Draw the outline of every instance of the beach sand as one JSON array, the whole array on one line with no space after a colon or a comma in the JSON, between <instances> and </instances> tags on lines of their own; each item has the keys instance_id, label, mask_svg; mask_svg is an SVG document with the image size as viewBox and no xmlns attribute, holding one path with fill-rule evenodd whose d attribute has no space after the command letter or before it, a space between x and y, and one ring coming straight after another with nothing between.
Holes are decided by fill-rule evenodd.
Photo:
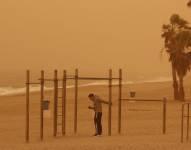
<instances>
[{"instance_id":1,"label":"beach sand","mask_svg":"<svg viewBox=\"0 0 191 150\"><path fill-rule=\"evenodd\" d=\"M78 115L78 133L76 136L73 132L74 108L74 89L67 89L66 132L66 136L62 137L53 138L53 125L52 116L44 119L44 141L41 143L39 136L39 115L40 105L39 107L40 98L39 93L32 93L30 101L30 110L31 114L30 123L30 144L25 143L25 95L11 96L6 96L0 97L0 116L1 120L0 127L0 150L23 150L27 149L34 150L59 150L63 149L68 150L114 150L118 149L139 150L184 150L191 148L191 140L187 143L180 143L180 133L181 111L181 102L172 100L172 90L171 83L168 82L164 83L149 83L130 85L123 86L123 98L129 97L129 90L137 92L137 98L153 98L162 99L163 97L167 97L167 131L166 135L162 135L162 104L159 102L134 102L128 103L124 101L122 103L122 134L118 135L117 131L118 101L118 88L114 87L113 91L112 122L112 136L107 136L108 110L107 104L103 106L103 137L93 137L94 130L93 117L94 113L86 108L91 104L87 97L88 93L93 92L97 94L104 99L107 100L108 92L107 86L92 86L79 88ZM53 93L50 91L45 93L45 99L49 99L51 102L50 110L52 115ZM61 128L57 130L61 131Z\"/></svg>"}]
</instances>

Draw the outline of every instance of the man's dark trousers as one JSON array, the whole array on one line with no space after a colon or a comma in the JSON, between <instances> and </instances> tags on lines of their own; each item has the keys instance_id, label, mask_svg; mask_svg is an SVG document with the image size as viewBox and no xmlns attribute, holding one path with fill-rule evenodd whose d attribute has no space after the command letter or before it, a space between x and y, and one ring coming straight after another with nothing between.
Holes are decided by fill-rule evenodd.
<instances>
[{"instance_id":1,"label":"man's dark trousers","mask_svg":"<svg viewBox=\"0 0 191 150\"><path fill-rule=\"evenodd\" d=\"M96 132L96 134L101 135L102 133L102 125L101 121L102 117L102 112L95 112L94 121Z\"/></svg>"}]
</instances>

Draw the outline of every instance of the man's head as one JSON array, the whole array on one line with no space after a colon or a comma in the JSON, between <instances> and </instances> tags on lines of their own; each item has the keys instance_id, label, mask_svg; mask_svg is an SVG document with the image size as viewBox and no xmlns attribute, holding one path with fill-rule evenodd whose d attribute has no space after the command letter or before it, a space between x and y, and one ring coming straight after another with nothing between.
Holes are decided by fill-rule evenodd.
<instances>
[{"instance_id":1,"label":"man's head","mask_svg":"<svg viewBox=\"0 0 191 150\"><path fill-rule=\"evenodd\" d=\"M91 92L88 96L89 99L93 101L94 99L94 94L92 93Z\"/></svg>"}]
</instances>

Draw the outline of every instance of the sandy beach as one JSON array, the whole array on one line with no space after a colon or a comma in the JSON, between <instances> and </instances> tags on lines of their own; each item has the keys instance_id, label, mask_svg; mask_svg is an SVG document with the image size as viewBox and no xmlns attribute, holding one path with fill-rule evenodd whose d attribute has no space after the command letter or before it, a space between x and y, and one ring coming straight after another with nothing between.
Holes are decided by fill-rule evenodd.
<instances>
[{"instance_id":1,"label":"sandy beach","mask_svg":"<svg viewBox=\"0 0 191 150\"><path fill-rule=\"evenodd\" d=\"M186 125L190 125L191 121L186 123L186 116L191 117L184 112L184 142L181 144L182 110L182 104L187 101L191 106L191 12L191 0L106 0L0 0L0 7L0 125L0 150L191 150L191 138L186 142ZM50 108L44 112L45 102L50 102ZM30 88L30 107L28 112L28 92ZM132 92L137 93L134 100L130 100ZM121 133L119 133L119 121L121 117ZM123 85L122 92L116 84ZM62 137L62 129L66 129L66 133ZM30 127L28 144L28 134L28 123ZM65 88L67 90L65 102ZM58 133L55 138L56 128ZM102 136L94 136L95 133ZM27 116L30 111L30 117ZM77 133L74 132L77 127ZM98 95L101 99L94 95ZM174 86L173 90L172 81Z\"/></svg>"},{"instance_id":2,"label":"sandy beach","mask_svg":"<svg viewBox=\"0 0 191 150\"><path fill-rule=\"evenodd\" d=\"M138 150L142 149L143 150L179 150L190 149L191 143L189 142L184 144L180 143L180 119L181 102L179 102L172 100L171 83L169 82L165 82L163 83L149 83L130 85L125 85L123 89L123 97L125 98L129 96L129 90L133 90L137 92L137 98L160 98L167 97L167 131L166 135L162 135L162 104L154 102L130 102L132 103L122 102L122 134L118 136L117 129L118 90L115 86L113 90L112 123L112 136L107 136L107 125L108 105L103 105L103 137L92 137L93 133L94 133L93 118L94 113L86 108L92 103L87 98L87 94L91 92L96 93L106 100L108 92L107 86L97 86L81 87L79 90L78 115L78 133L76 136L73 132L74 100L74 93L73 89L67 89L67 95L66 136L62 137L53 138L53 132L52 131L53 127L52 116L45 118L44 141L40 143L39 132L39 93L32 93L30 101L31 105L30 110L31 114L30 123L30 144L25 144L25 95L9 96L0 97L1 104L0 113L1 122L0 125L0 149L5 150L17 150L27 149L34 150L39 149L50 150L55 149L59 150L63 149L72 150L88 150L90 149L95 150L99 149L108 150L123 149ZM53 91L45 92L45 98L51 100L51 105L50 110L52 115L52 113Z\"/></svg>"}]
</instances>

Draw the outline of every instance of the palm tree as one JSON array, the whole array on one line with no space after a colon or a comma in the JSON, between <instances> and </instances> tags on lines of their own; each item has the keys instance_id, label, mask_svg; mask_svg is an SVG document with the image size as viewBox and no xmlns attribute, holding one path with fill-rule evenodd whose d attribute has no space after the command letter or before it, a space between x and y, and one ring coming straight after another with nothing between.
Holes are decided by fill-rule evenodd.
<instances>
[{"instance_id":1,"label":"palm tree","mask_svg":"<svg viewBox=\"0 0 191 150\"><path fill-rule=\"evenodd\" d=\"M191 7L191 0L189 0L187 4L188 7Z\"/></svg>"},{"instance_id":2,"label":"palm tree","mask_svg":"<svg viewBox=\"0 0 191 150\"><path fill-rule=\"evenodd\" d=\"M190 45L189 44L191 43L190 40L191 35L190 31L190 27L188 26L188 22L181 18L176 14L175 14L171 16L170 20L170 24L165 25L164 24L162 28L163 30L162 38L164 38L164 47L166 51L169 55L169 61L171 62L172 70L173 83L174 93L174 99L177 100L179 99L184 100L184 94L183 79L189 69L190 65L190 52L189 55L186 53L185 54L186 47L187 49ZM177 78L177 74L179 78L179 85L177 79Z\"/></svg>"},{"instance_id":3,"label":"palm tree","mask_svg":"<svg viewBox=\"0 0 191 150\"><path fill-rule=\"evenodd\" d=\"M173 82L174 94L174 98L176 101L179 97L178 90L178 84L175 68L175 66L172 60L172 51L174 48L174 34L175 36L174 25L172 24L168 24L170 25L163 25L163 31L162 38L166 39L165 40L164 42L165 42L164 48L165 46L166 51L169 55L170 56L169 61L171 62L172 72Z\"/></svg>"},{"instance_id":4,"label":"palm tree","mask_svg":"<svg viewBox=\"0 0 191 150\"><path fill-rule=\"evenodd\" d=\"M175 57L174 56L174 60L176 71L179 77L179 98L180 100L184 100L185 96L184 92L183 79L186 75L189 70L190 72L191 56L191 52L187 52L187 47L188 49L191 45L191 31L187 29L182 31L181 31L176 35L176 39L177 43L176 46L178 50Z\"/></svg>"}]
</instances>

